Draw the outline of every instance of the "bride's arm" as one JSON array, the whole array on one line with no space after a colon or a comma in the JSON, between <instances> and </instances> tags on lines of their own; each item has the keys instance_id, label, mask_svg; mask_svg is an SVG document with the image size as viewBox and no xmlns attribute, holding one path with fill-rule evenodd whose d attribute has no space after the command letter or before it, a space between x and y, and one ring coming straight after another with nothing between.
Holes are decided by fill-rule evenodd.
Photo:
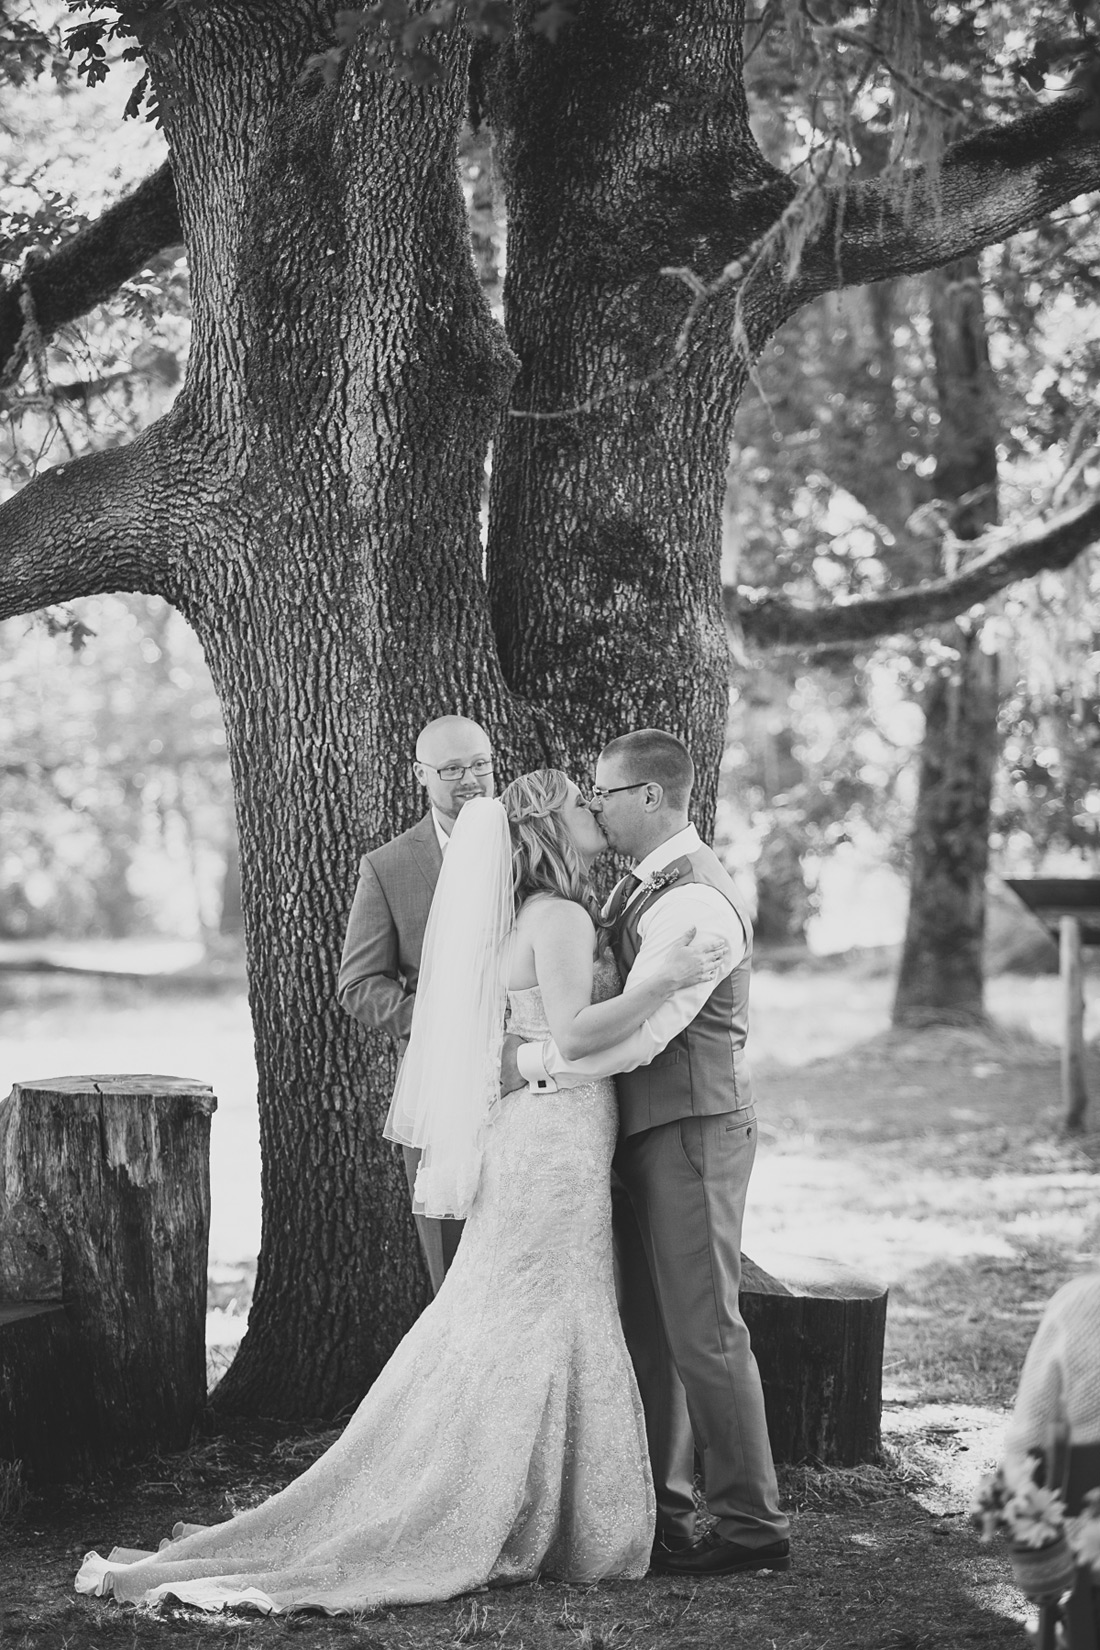
<instances>
[{"instance_id":1,"label":"bride's arm","mask_svg":"<svg viewBox=\"0 0 1100 1650\"><path fill-rule=\"evenodd\" d=\"M603 1002L592 1004L594 926L588 913L577 902L561 899L539 900L529 911L535 970L551 1034L561 1054L571 1060L606 1049L639 1028L647 1018L683 986L697 983L714 973L727 947L721 938L695 940L695 929L685 932L682 943L671 948L667 960L639 987Z\"/></svg>"}]
</instances>

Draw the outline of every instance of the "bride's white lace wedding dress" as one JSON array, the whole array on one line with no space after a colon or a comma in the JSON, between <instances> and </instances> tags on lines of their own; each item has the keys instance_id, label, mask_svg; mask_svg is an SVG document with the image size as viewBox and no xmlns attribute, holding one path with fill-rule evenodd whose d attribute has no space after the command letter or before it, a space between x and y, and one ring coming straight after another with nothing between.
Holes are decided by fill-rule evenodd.
<instances>
[{"instance_id":1,"label":"bride's white lace wedding dress","mask_svg":"<svg viewBox=\"0 0 1100 1650\"><path fill-rule=\"evenodd\" d=\"M546 1097L522 1093L507 1100L488 1132L482 1175L456 1258L439 1294L404 1338L337 1442L294 1483L258 1507L208 1529L180 1524L155 1554L115 1548L106 1560L92 1552L76 1577L78 1591L149 1603L168 1597L207 1609L247 1605L269 1612L315 1607L331 1613L448 1598L473 1589L545 1576L584 1582L646 1574L653 1531L654 1507L641 1406L620 1327L613 1286L608 1175L618 1120L612 1084L600 1081ZM540 992L534 988L509 993L509 1027L533 1038L547 1034ZM612 964L600 962L595 976L598 999L619 990Z\"/></svg>"}]
</instances>

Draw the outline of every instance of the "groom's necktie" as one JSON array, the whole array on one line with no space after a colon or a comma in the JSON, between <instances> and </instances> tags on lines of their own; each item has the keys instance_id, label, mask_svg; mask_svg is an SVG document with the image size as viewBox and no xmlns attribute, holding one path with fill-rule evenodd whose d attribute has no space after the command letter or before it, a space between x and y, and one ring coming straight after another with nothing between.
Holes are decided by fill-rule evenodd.
<instances>
[{"instance_id":1,"label":"groom's necktie","mask_svg":"<svg viewBox=\"0 0 1100 1650\"><path fill-rule=\"evenodd\" d=\"M641 884L641 879L631 873L624 877L613 895L606 920L613 926L618 924L624 913L627 905L635 891Z\"/></svg>"}]
</instances>

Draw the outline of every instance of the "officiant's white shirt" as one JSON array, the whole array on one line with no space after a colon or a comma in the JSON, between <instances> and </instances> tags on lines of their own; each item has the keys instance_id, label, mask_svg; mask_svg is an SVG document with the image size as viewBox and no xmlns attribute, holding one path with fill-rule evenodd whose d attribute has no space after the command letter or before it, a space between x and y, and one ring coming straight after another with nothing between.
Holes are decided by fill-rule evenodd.
<instances>
[{"instance_id":1,"label":"officiant's white shirt","mask_svg":"<svg viewBox=\"0 0 1100 1650\"><path fill-rule=\"evenodd\" d=\"M735 910L717 889L705 884L691 883L672 886L643 913L638 924L640 947L624 987L624 994L647 981L690 927L695 926L700 935L718 933L726 939L731 949L717 978L679 989L632 1034L604 1051L574 1060L564 1059L552 1038L520 1045L517 1054L518 1066L531 1091L546 1093L630 1070L648 1063L695 1018L720 979L730 974L746 954L746 936ZM658 846L635 866L633 875L641 879L624 910L638 899L647 880L679 858L703 846L695 827L690 825Z\"/></svg>"}]
</instances>

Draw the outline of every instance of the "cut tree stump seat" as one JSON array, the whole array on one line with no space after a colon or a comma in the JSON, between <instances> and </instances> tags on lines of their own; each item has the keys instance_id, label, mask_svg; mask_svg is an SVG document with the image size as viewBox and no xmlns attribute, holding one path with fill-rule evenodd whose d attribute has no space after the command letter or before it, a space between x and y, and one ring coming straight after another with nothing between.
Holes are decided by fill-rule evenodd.
<instances>
[{"instance_id":1,"label":"cut tree stump seat","mask_svg":"<svg viewBox=\"0 0 1100 1650\"><path fill-rule=\"evenodd\" d=\"M887 1287L827 1258L804 1256L784 1257L776 1278L744 1255L740 1304L760 1371L773 1456L777 1463L817 1462L829 1466L850 1466L878 1459L881 1448L881 1390L887 1302Z\"/></svg>"},{"instance_id":2,"label":"cut tree stump seat","mask_svg":"<svg viewBox=\"0 0 1100 1650\"><path fill-rule=\"evenodd\" d=\"M61 1481L92 1474L106 1464L156 1448L182 1448L205 1401L205 1317L209 1215L209 1129L216 1101L209 1086L186 1078L145 1075L68 1077L16 1084L0 1111L0 1460L22 1461L28 1482Z\"/></svg>"}]
</instances>

